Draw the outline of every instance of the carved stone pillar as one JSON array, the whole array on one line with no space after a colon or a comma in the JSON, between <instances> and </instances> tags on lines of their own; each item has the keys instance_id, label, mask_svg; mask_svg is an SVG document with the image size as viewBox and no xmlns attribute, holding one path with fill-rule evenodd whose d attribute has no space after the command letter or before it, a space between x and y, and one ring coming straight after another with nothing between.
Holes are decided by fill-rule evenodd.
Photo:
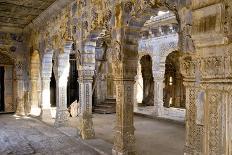
<instances>
[{"instance_id":1,"label":"carved stone pillar","mask_svg":"<svg viewBox=\"0 0 232 155\"><path fill-rule=\"evenodd\" d=\"M31 78L30 82L31 80L31 110L30 114L35 116L39 116L41 112L41 108L39 108L39 103L38 88L38 83L37 85L38 81L38 78Z\"/></svg>"},{"instance_id":2,"label":"carved stone pillar","mask_svg":"<svg viewBox=\"0 0 232 155\"><path fill-rule=\"evenodd\" d=\"M58 59L58 67L56 84L57 100L56 117L54 125L56 127L68 126L69 122L69 115L67 107L67 84L69 73L69 66L70 68L69 59L69 55L72 48L72 42L67 42L64 48L64 52L59 54Z\"/></svg>"},{"instance_id":3,"label":"carved stone pillar","mask_svg":"<svg viewBox=\"0 0 232 155\"><path fill-rule=\"evenodd\" d=\"M30 110L30 114L35 116L39 116L41 112L41 108L39 106L39 94L38 90L39 84L38 86L40 71L40 63L39 52L35 50L36 51L33 51L31 55L30 66L30 85L31 83L30 92L30 99L31 105Z\"/></svg>"},{"instance_id":4,"label":"carved stone pillar","mask_svg":"<svg viewBox=\"0 0 232 155\"><path fill-rule=\"evenodd\" d=\"M51 108L50 101L50 77L43 77L42 80L42 116L43 118L50 117L51 117L50 108Z\"/></svg>"},{"instance_id":5,"label":"carved stone pillar","mask_svg":"<svg viewBox=\"0 0 232 155\"><path fill-rule=\"evenodd\" d=\"M116 124L114 130L115 134L114 139L114 146L112 151L113 155L135 155L136 153L135 147L134 124L133 114L134 98L134 90L135 78L137 71L137 65L138 61L136 55L126 55L130 52L126 48L125 44L122 45L121 42L115 40L111 43L113 62L113 72L115 80L116 90Z\"/></svg>"},{"instance_id":6,"label":"carved stone pillar","mask_svg":"<svg viewBox=\"0 0 232 155\"><path fill-rule=\"evenodd\" d=\"M115 133L114 141L113 154L114 155L132 155L136 154L135 146L134 127L133 113L134 97L134 89L136 70L136 66L137 62L135 61L127 61L125 64L121 63L115 64L115 70L116 96L116 102L117 100L116 109L116 125L114 129ZM129 72L124 72L127 70Z\"/></svg>"},{"instance_id":7,"label":"carved stone pillar","mask_svg":"<svg viewBox=\"0 0 232 155\"><path fill-rule=\"evenodd\" d=\"M50 85L52 70L52 59L53 53L54 52L50 51L46 53L45 52L44 57L42 63L42 118L47 118L47 117L51 118L51 114L50 107L51 109L50 96Z\"/></svg>"},{"instance_id":8,"label":"carved stone pillar","mask_svg":"<svg viewBox=\"0 0 232 155\"><path fill-rule=\"evenodd\" d=\"M93 73L93 71L79 70L79 84L80 102L81 107L80 110L81 114L80 115L80 134L83 139L90 139L95 137L94 128L93 130L92 113L92 90L93 74L89 74L89 73Z\"/></svg>"},{"instance_id":9,"label":"carved stone pillar","mask_svg":"<svg viewBox=\"0 0 232 155\"><path fill-rule=\"evenodd\" d=\"M16 115L24 115L26 114L24 100L24 88L23 71L23 62L19 61L19 63L18 61L15 67L16 77L16 104L17 106L16 111Z\"/></svg>"},{"instance_id":10,"label":"carved stone pillar","mask_svg":"<svg viewBox=\"0 0 232 155\"><path fill-rule=\"evenodd\" d=\"M163 94L163 90L165 86L164 81L164 72L158 71L160 72L154 72L153 70L154 86L154 115L157 116L162 116L163 114L164 109Z\"/></svg>"},{"instance_id":11,"label":"carved stone pillar","mask_svg":"<svg viewBox=\"0 0 232 155\"><path fill-rule=\"evenodd\" d=\"M16 95L17 93L16 102L17 107L16 114L17 115L23 115L27 114L25 112L24 95L24 82L22 78L23 77L17 77L16 80L16 93L17 91Z\"/></svg>"},{"instance_id":12,"label":"carved stone pillar","mask_svg":"<svg viewBox=\"0 0 232 155\"><path fill-rule=\"evenodd\" d=\"M79 119L80 123L80 134L83 139L90 139L95 137L94 128L93 130L92 113L92 93L93 95L92 88L93 78L95 66L95 49L96 43L92 42L86 42L84 46L84 49L81 56L82 62L81 66L78 67L79 79L79 89L80 115Z\"/></svg>"}]
</instances>

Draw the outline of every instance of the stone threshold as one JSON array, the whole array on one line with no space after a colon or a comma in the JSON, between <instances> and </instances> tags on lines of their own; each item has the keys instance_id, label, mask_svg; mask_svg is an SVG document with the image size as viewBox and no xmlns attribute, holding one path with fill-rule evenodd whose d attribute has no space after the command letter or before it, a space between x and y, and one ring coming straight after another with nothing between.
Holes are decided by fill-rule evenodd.
<instances>
[{"instance_id":1,"label":"stone threshold","mask_svg":"<svg viewBox=\"0 0 232 155\"><path fill-rule=\"evenodd\" d=\"M156 120L168 122L177 124L178 125L185 126L185 122L184 122L180 120L173 119L166 117L160 117L156 116L143 113L138 112L134 112L134 115L141 117L143 117Z\"/></svg>"}]
</instances>

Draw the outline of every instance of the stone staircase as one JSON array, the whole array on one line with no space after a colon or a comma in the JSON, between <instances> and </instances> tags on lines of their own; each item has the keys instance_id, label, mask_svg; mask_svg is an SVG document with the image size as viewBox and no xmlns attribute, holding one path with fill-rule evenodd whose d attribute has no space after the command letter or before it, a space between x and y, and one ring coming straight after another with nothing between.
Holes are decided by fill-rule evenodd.
<instances>
[{"instance_id":1,"label":"stone staircase","mask_svg":"<svg viewBox=\"0 0 232 155\"><path fill-rule=\"evenodd\" d=\"M101 103L96 105L93 110L94 113L103 114L109 114L116 113L116 99L113 99L109 98L111 99L106 99L105 101Z\"/></svg>"}]
</instances>

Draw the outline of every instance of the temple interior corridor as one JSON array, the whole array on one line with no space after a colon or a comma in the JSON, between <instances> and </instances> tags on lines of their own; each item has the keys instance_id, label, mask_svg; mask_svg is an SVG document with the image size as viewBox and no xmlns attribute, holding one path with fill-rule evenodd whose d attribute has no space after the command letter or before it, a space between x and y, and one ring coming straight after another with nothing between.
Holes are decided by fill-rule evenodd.
<instances>
[{"instance_id":1,"label":"temple interior corridor","mask_svg":"<svg viewBox=\"0 0 232 155\"><path fill-rule=\"evenodd\" d=\"M91 155L99 154L126 155L232 155L232 0L0 0L0 155L60 155L64 154Z\"/></svg>"}]
</instances>

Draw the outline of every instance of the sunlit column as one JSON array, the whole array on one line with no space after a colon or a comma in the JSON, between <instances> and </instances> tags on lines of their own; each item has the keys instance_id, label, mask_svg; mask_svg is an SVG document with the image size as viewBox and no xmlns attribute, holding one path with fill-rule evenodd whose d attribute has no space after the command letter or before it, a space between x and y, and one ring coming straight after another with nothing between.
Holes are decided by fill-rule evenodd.
<instances>
[{"instance_id":1,"label":"sunlit column","mask_svg":"<svg viewBox=\"0 0 232 155\"><path fill-rule=\"evenodd\" d=\"M52 50L48 50L44 55L42 63L42 118L51 118L51 112L50 93L50 85L52 70L52 60L53 52Z\"/></svg>"},{"instance_id":2,"label":"sunlit column","mask_svg":"<svg viewBox=\"0 0 232 155\"><path fill-rule=\"evenodd\" d=\"M67 84L69 73L70 64L69 63L69 55L72 49L72 44L73 43L69 42L65 44L64 52L58 55L58 70L57 74L58 74L56 82L57 86L56 88L57 98L56 96L57 100L56 117L54 125L56 127L68 126L69 122L69 115L67 107Z\"/></svg>"},{"instance_id":3,"label":"sunlit column","mask_svg":"<svg viewBox=\"0 0 232 155\"><path fill-rule=\"evenodd\" d=\"M39 108L38 91L37 92L38 88L38 84L37 86L38 81L38 77L32 77L30 81L31 81L31 110L30 114L35 116L39 116L41 112L41 109Z\"/></svg>"},{"instance_id":4,"label":"sunlit column","mask_svg":"<svg viewBox=\"0 0 232 155\"><path fill-rule=\"evenodd\" d=\"M154 85L154 115L158 116L162 116L163 114L164 108L163 103L164 105L163 98L163 90L165 86L164 81L164 71L157 71L159 72L153 71Z\"/></svg>"},{"instance_id":5,"label":"sunlit column","mask_svg":"<svg viewBox=\"0 0 232 155\"><path fill-rule=\"evenodd\" d=\"M90 139L95 137L94 128L93 130L92 111L92 85L94 72L95 66L95 46L96 46L94 42L86 42L84 48L82 52L82 62L81 66L78 67L79 79L79 87L80 111L80 115L79 119L80 125L80 129L79 127L81 137L84 139Z\"/></svg>"},{"instance_id":6,"label":"sunlit column","mask_svg":"<svg viewBox=\"0 0 232 155\"><path fill-rule=\"evenodd\" d=\"M143 97L143 79L141 70L141 66L140 61L138 61L137 74L135 78L136 83L135 84L135 88L134 86L135 94L134 92L135 96L135 101L134 108L136 111L136 109L139 105L140 104L142 103Z\"/></svg>"}]
</instances>

